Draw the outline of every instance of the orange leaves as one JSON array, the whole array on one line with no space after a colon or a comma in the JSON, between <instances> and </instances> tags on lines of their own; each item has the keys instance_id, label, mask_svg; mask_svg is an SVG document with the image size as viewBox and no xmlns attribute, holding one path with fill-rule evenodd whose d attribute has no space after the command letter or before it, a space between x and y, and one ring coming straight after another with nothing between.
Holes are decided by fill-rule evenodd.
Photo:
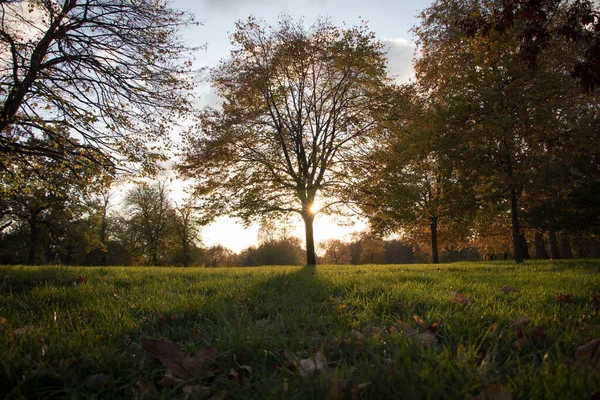
<instances>
[{"instance_id":1,"label":"orange leaves","mask_svg":"<svg viewBox=\"0 0 600 400\"><path fill-rule=\"evenodd\" d=\"M89 279L90 278L85 276L79 275L76 281L78 284L87 283Z\"/></svg>"},{"instance_id":2,"label":"orange leaves","mask_svg":"<svg viewBox=\"0 0 600 400\"><path fill-rule=\"evenodd\" d=\"M172 372L175 377L185 380L190 380L196 378L201 375L217 353L216 349L209 347L202 348L192 357L185 354L177 344L165 339L157 339L141 338L141 344L143 349L152 357L160 361L166 368Z\"/></svg>"}]
</instances>

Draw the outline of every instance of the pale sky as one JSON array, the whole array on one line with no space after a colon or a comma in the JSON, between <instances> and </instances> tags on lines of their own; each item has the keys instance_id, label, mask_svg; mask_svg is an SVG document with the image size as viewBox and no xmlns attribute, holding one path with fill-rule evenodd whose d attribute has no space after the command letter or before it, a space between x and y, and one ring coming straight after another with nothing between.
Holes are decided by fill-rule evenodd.
<instances>
[{"instance_id":1,"label":"pale sky","mask_svg":"<svg viewBox=\"0 0 600 400\"><path fill-rule=\"evenodd\" d=\"M430 0L403 1L381 0L362 1L357 0L172 0L173 6L178 9L186 10L194 14L201 25L184 33L184 38L193 46L206 45L206 49L196 52L196 68L214 66L219 60L228 56L231 48L229 36L234 30L236 21L245 20L251 15L260 20L275 25L279 15L286 14L296 19L302 18L309 27L318 17L328 17L334 25L340 26L345 23L349 26L358 25L364 20L369 27L388 48L388 67L390 75L394 76L398 82L405 82L413 76L412 62L414 50L414 39L409 30L418 23L417 15L430 4ZM215 223L203 229L202 236L204 244L208 246L219 243L237 252L256 243L258 226L245 227L230 218L221 218ZM324 216L317 216L315 222L315 242L319 242L331 238L347 239L352 231L364 229L365 225L358 220L353 226L338 226L331 218ZM213 105L219 100L211 91L209 83L199 83L197 91L199 96L198 106ZM171 185L176 199L185 184L176 180ZM304 227L299 224L294 234L304 240Z\"/></svg>"}]
</instances>

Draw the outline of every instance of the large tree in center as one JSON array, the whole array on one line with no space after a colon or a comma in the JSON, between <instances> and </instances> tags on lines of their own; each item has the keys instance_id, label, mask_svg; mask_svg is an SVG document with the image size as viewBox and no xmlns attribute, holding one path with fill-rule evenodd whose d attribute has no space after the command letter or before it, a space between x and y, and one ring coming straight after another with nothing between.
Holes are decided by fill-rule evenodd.
<instances>
[{"instance_id":1,"label":"large tree in center","mask_svg":"<svg viewBox=\"0 0 600 400\"><path fill-rule=\"evenodd\" d=\"M204 201L205 208L211 217L227 214L248 222L272 213L298 213L304 221L306 234L307 265L316 264L313 234L313 222L316 214L325 210L332 212L339 204L339 195L352 183L351 166L358 158L356 153L371 145L375 120L371 112L377 104L377 96L386 81L386 59L383 46L366 27L342 28L333 27L328 21L319 21L308 29L284 16L277 27L262 25L252 18L245 22L239 22L232 37L233 49L230 56L211 71L210 77L223 102L218 109L205 109L202 115L200 131L188 135L180 170L185 177L196 179L196 192Z\"/></svg>"}]
</instances>

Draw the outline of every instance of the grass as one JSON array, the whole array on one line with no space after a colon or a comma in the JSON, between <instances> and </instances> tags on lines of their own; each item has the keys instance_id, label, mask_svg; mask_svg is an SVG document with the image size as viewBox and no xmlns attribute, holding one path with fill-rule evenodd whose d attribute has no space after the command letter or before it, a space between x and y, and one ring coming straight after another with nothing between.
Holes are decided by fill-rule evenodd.
<instances>
[{"instance_id":1,"label":"grass","mask_svg":"<svg viewBox=\"0 0 600 400\"><path fill-rule=\"evenodd\" d=\"M0 397L8 399L61 398L151 399L156 398L226 398L329 399L348 398L466 399L500 386L515 399L586 399L600 391L600 374L597 361L576 360L575 351L580 346L600 336L600 309L591 299L600 293L600 261L529 262L520 266L502 262L449 264L441 265L280 267L204 269L110 267L0 267ZM184 391L186 384L159 385L166 368L158 361L145 356L140 344L142 337L170 339L190 355L208 345L218 350L213 363L199 375L196 392ZM327 359L327 367L310 374L300 366L300 359L314 359L317 350ZM428 346L419 340L436 320L440 329ZM557 292L571 295L572 302L557 300ZM505 294L498 289L509 286L517 291ZM413 315L426 321L421 328ZM88 282L76 282L80 275ZM408 331L400 322L410 325Z\"/></svg>"}]
</instances>

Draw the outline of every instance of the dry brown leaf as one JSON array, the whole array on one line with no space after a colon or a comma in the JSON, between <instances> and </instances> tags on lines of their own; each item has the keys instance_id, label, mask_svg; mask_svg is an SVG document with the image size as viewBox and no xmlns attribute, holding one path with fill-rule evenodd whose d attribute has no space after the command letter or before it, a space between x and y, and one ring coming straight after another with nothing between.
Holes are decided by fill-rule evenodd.
<instances>
[{"instance_id":1,"label":"dry brown leaf","mask_svg":"<svg viewBox=\"0 0 600 400\"><path fill-rule=\"evenodd\" d=\"M467 400L512 400L512 396L510 392L506 389L504 385L500 384L491 384L486 387L479 395L474 397L472 396L467 396Z\"/></svg>"},{"instance_id":2,"label":"dry brown leaf","mask_svg":"<svg viewBox=\"0 0 600 400\"><path fill-rule=\"evenodd\" d=\"M198 372L202 370L210 363L217 353L216 349L209 347L201 348L192 358L186 355L177 344L165 339L151 339L143 337L141 341L142 348L151 356L159 361L177 377L186 380L194 378Z\"/></svg>"},{"instance_id":3,"label":"dry brown leaf","mask_svg":"<svg viewBox=\"0 0 600 400\"><path fill-rule=\"evenodd\" d=\"M436 334L430 331L420 332L409 325L401 321L398 321L408 338L415 340L419 342L425 346L433 345L437 343Z\"/></svg>"},{"instance_id":4,"label":"dry brown leaf","mask_svg":"<svg viewBox=\"0 0 600 400\"><path fill-rule=\"evenodd\" d=\"M413 314L413 318L421 327L426 328L427 326L427 324L422 318L415 314L414 316Z\"/></svg>"},{"instance_id":5,"label":"dry brown leaf","mask_svg":"<svg viewBox=\"0 0 600 400\"><path fill-rule=\"evenodd\" d=\"M197 385L185 385L182 390L183 390L185 400L200 400L205 398L210 392L210 388L205 386Z\"/></svg>"},{"instance_id":6,"label":"dry brown leaf","mask_svg":"<svg viewBox=\"0 0 600 400\"><path fill-rule=\"evenodd\" d=\"M327 372L327 361L324 355L320 351L315 353L311 356L305 359L299 360L299 372L301 376L306 377L313 377L316 373L320 373L326 376L330 375L328 370Z\"/></svg>"},{"instance_id":7,"label":"dry brown leaf","mask_svg":"<svg viewBox=\"0 0 600 400\"><path fill-rule=\"evenodd\" d=\"M465 305L465 306L470 304L473 303L473 299L469 297L468 298L465 294L459 293L455 293L452 299L453 302L463 305Z\"/></svg>"},{"instance_id":8,"label":"dry brown leaf","mask_svg":"<svg viewBox=\"0 0 600 400\"><path fill-rule=\"evenodd\" d=\"M567 304L572 303L574 303L573 299L571 294L566 294L561 292L557 292L556 294L556 298L558 302Z\"/></svg>"},{"instance_id":9,"label":"dry brown leaf","mask_svg":"<svg viewBox=\"0 0 600 400\"><path fill-rule=\"evenodd\" d=\"M0 326L5 324L6 322L7 324L7 319L3 317L0 317Z\"/></svg>"},{"instance_id":10,"label":"dry brown leaf","mask_svg":"<svg viewBox=\"0 0 600 400\"><path fill-rule=\"evenodd\" d=\"M171 371L167 369L164 375L158 383L158 385L159 385L163 387L171 387L176 386L183 382L183 380L175 376Z\"/></svg>"},{"instance_id":11,"label":"dry brown leaf","mask_svg":"<svg viewBox=\"0 0 600 400\"><path fill-rule=\"evenodd\" d=\"M139 378L136 383L138 390L140 394L140 398L143 399L149 397L153 397L158 394L155 387L147 380L142 378Z\"/></svg>"},{"instance_id":12,"label":"dry brown leaf","mask_svg":"<svg viewBox=\"0 0 600 400\"><path fill-rule=\"evenodd\" d=\"M576 361L585 360L597 361L600 360L600 337L589 342L584 345L580 346L576 349Z\"/></svg>"},{"instance_id":13,"label":"dry brown leaf","mask_svg":"<svg viewBox=\"0 0 600 400\"><path fill-rule=\"evenodd\" d=\"M366 382L353 386L351 390L351 394L352 400L356 400L369 398L369 393L372 383L370 382Z\"/></svg>"}]
</instances>

